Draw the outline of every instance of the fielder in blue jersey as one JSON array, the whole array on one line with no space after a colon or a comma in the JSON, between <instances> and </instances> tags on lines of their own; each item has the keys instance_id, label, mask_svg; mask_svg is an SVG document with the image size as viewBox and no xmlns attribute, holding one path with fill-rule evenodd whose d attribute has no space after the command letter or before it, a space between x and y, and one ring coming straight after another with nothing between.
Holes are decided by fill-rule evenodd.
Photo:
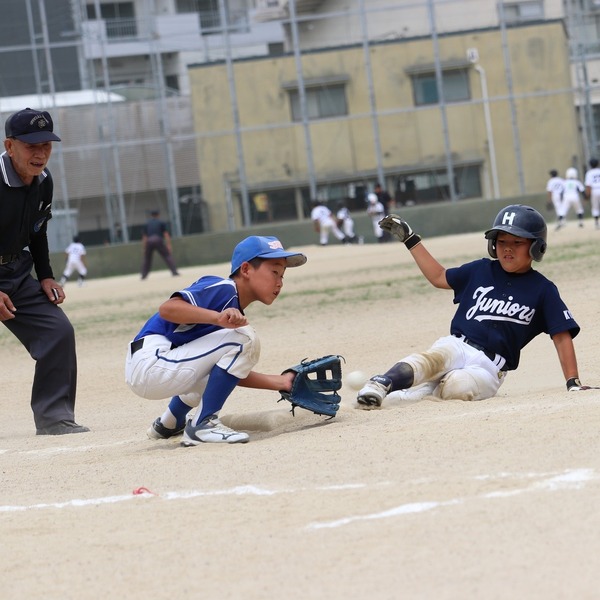
<instances>
[{"instance_id":1,"label":"fielder in blue jersey","mask_svg":"<svg viewBox=\"0 0 600 600\"><path fill-rule=\"evenodd\" d=\"M540 273L532 269L532 261L541 261L547 248L547 226L541 214L530 206L510 205L499 212L491 229L485 232L490 256L495 260L484 258L447 270L425 248L419 235L413 232L408 223L396 215L388 215L381 222L381 227L395 235L404 242L426 279L435 287L454 290L454 303L458 305L450 326L450 335L440 338L425 352L411 354L395 364L383 374L372 377L358 393L357 408L369 409L380 407L386 395L396 391L395 397L415 400L431 395L444 399L480 400L492 397L497 393L508 371L518 369L521 349L540 333L547 333L553 340L569 392L590 388L580 384L573 339L580 329L553 283Z\"/></svg>"},{"instance_id":2,"label":"fielder in blue jersey","mask_svg":"<svg viewBox=\"0 0 600 600\"><path fill-rule=\"evenodd\" d=\"M276 237L250 236L239 243L233 251L230 277L204 276L186 288L174 293L145 324L129 346L126 361L126 382L136 394L149 400L172 397L165 412L153 422L147 433L151 439L165 439L183 433L182 446L192 446L207 442L227 443L248 442L248 434L228 428L218 419L219 412L236 386L274 390L290 390L294 376L291 372L281 375L269 375L252 371L260 356L260 342L243 311L255 300L270 306L280 294L286 268L304 265L307 257L300 253L286 251ZM190 421L186 415L195 407L199 407Z\"/></svg>"}]
</instances>

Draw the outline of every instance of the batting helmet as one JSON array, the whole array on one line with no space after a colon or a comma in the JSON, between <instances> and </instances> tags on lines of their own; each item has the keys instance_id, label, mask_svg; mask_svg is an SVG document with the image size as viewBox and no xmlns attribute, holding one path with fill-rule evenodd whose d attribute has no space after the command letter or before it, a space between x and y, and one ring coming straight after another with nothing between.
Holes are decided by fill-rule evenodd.
<instances>
[{"instance_id":1,"label":"batting helmet","mask_svg":"<svg viewBox=\"0 0 600 600\"><path fill-rule=\"evenodd\" d=\"M598 159L594 158L591 158L589 162L590 167L593 168L597 168L599 163Z\"/></svg>"},{"instance_id":2,"label":"batting helmet","mask_svg":"<svg viewBox=\"0 0 600 600\"><path fill-rule=\"evenodd\" d=\"M555 169L553 169L549 171L550 176L553 177L557 177L558 175L558 171Z\"/></svg>"},{"instance_id":3,"label":"batting helmet","mask_svg":"<svg viewBox=\"0 0 600 600\"><path fill-rule=\"evenodd\" d=\"M488 251L492 258L497 258L496 245L496 239L499 232L505 232L517 236L534 240L530 247L530 254L534 261L541 261L547 248L547 227L544 219L540 213L532 207L524 205L509 205L501 210L495 218L492 228L485 232L485 237L488 241Z\"/></svg>"},{"instance_id":4,"label":"batting helmet","mask_svg":"<svg viewBox=\"0 0 600 600\"><path fill-rule=\"evenodd\" d=\"M566 178L569 179L576 179L578 175L577 171L578 170L572 167L566 170Z\"/></svg>"}]
</instances>

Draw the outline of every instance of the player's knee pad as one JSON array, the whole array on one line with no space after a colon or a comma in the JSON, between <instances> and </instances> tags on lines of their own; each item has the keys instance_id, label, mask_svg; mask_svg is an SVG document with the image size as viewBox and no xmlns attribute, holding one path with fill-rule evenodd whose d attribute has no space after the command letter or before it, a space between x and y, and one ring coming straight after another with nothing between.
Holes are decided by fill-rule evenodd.
<instances>
[{"instance_id":1,"label":"player's knee pad","mask_svg":"<svg viewBox=\"0 0 600 600\"><path fill-rule=\"evenodd\" d=\"M439 383L438 392L439 397L443 399L455 399L469 401L479 398L479 386L474 376L466 370L460 369L448 372Z\"/></svg>"}]
</instances>

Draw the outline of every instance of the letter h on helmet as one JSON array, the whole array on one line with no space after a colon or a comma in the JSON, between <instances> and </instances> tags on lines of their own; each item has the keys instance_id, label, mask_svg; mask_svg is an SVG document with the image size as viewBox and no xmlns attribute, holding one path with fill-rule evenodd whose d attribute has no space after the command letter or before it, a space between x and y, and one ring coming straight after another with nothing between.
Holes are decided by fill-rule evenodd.
<instances>
[{"instance_id":1,"label":"letter h on helmet","mask_svg":"<svg viewBox=\"0 0 600 600\"><path fill-rule=\"evenodd\" d=\"M492 258L497 258L496 245L496 239L499 232L505 232L516 236L534 240L530 248L530 254L533 260L540 262L547 248L547 226L541 214L532 207L524 205L509 205L500 211L494 221L492 228L485 232L485 237L488 241L488 252Z\"/></svg>"}]
</instances>

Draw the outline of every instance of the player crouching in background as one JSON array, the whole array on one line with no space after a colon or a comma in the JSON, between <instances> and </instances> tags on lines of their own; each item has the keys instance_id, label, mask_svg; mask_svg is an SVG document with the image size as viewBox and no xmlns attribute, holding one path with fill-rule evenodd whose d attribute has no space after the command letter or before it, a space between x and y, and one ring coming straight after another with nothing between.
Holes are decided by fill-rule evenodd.
<instances>
[{"instance_id":1,"label":"player crouching in background","mask_svg":"<svg viewBox=\"0 0 600 600\"><path fill-rule=\"evenodd\" d=\"M358 393L357 408L368 409L380 407L385 397L392 392L398 392L397 397L416 400L431 394L443 399L481 400L495 396L508 371L518 368L521 349L542 332L549 333L555 346L565 379L568 392L591 388L580 384L573 340L580 329L559 294L557 287L543 275L532 269L532 260L541 261L546 251L547 226L541 214L529 206L510 205L500 211L485 236L488 241L488 251L493 260L484 258L447 270L433 257L421 242L421 237L398 215L387 215L380 223L381 227L396 236L406 245L424 276L436 288L454 290L454 300L458 307L451 323L449 336L441 337L425 352L412 354L398 362L383 374L372 377Z\"/></svg>"},{"instance_id":2,"label":"player crouching in background","mask_svg":"<svg viewBox=\"0 0 600 600\"><path fill-rule=\"evenodd\" d=\"M182 446L194 446L205 442L228 443L248 442L248 433L235 431L221 423L217 415L236 386L278 391L291 389L295 374L291 371L280 375L269 375L252 371L260 356L260 342L243 311L255 300L270 306L280 294L286 268L304 265L308 259L302 253L285 251L280 241L275 237L249 236L234 248L229 278L203 276L188 287L174 293L145 324L129 346L126 361L126 381L136 395L149 399L172 398L163 415L155 420L148 430L150 439L165 439L183 433ZM194 407L199 407L193 418L187 422L187 415Z\"/></svg>"}]
</instances>

